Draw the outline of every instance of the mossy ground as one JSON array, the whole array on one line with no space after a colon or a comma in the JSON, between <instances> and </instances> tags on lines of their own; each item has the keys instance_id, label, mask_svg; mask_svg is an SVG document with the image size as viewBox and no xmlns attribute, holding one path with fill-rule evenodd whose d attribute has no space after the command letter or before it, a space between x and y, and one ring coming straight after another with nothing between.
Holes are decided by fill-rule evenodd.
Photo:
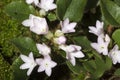
<instances>
[{"instance_id":1,"label":"mossy ground","mask_svg":"<svg viewBox=\"0 0 120 80\"><path fill-rule=\"evenodd\" d=\"M14 20L10 19L12 18L10 17L5 13L4 8L7 4L11 2L13 0L0 0L0 80L9 80L10 78L10 66L19 53L18 49L14 47L14 46L11 42L12 39L16 37L21 36L23 33L24 35L25 28L23 27L20 26L22 25L18 25L18 23Z\"/></svg>"}]
</instances>

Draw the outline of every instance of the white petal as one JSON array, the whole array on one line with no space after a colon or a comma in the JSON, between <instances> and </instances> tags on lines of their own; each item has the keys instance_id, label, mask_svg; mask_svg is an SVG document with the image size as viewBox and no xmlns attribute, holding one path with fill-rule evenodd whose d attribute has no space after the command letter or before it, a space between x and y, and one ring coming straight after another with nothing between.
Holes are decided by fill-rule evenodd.
<instances>
[{"instance_id":1,"label":"white petal","mask_svg":"<svg viewBox=\"0 0 120 80\"><path fill-rule=\"evenodd\" d=\"M36 58L36 63L39 65L41 65L41 62L44 60L41 58L37 59Z\"/></svg>"},{"instance_id":2,"label":"white petal","mask_svg":"<svg viewBox=\"0 0 120 80\"><path fill-rule=\"evenodd\" d=\"M65 51L69 52L73 52L77 49L74 47L76 45L69 45L68 47L67 45L67 50Z\"/></svg>"},{"instance_id":3,"label":"white petal","mask_svg":"<svg viewBox=\"0 0 120 80\"><path fill-rule=\"evenodd\" d=\"M90 28L89 32L94 34L97 35L97 29L93 26L92 28L90 25L89 30Z\"/></svg>"},{"instance_id":4,"label":"white petal","mask_svg":"<svg viewBox=\"0 0 120 80\"><path fill-rule=\"evenodd\" d=\"M43 48L42 44L36 44L36 46L39 51L39 53L41 53L41 49L43 49Z\"/></svg>"},{"instance_id":5,"label":"white petal","mask_svg":"<svg viewBox=\"0 0 120 80\"><path fill-rule=\"evenodd\" d=\"M32 67L28 69L27 74L29 76L34 68L35 67Z\"/></svg>"},{"instance_id":6,"label":"white petal","mask_svg":"<svg viewBox=\"0 0 120 80\"><path fill-rule=\"evenodd\" d=\"M118 50L119 48L117 44L116 44L113 49L114 50Z\"/></svg>"},{"instance_id":7,"label":"white petal","mask_svg":"<svg viewBox=\"0 0 120 80\"><path fill-rule=\"evenodd\" d=\"M77 23L73 22L73 23L63 25L65 26L63 27L62 28L62 32L64 33L68 33L75 32L75 29L74 29Z\"/></svg>"},{"instance_id":8,"label":"white petal","mask_svg":"<svg viewBox=\"0 0 120 80\"><path fill-rule=\"evenodd\" d=\"M45 71L45 73L49 76L51 76L52 71L51 68L47 68Z\"/></svg>"},{"instance_id":9,"label":"white petal","mask_svg":"<svg viewBox=\"0 0 120 80\"><path fill-rule=\"evenodd\" d=\"M39 0L34 0L35 5L37 5L39 2Z\"/></svg>"},{"instance_id":10,"label":"white petal","mask_svg":"<svg viewBox=\"0 0 120 80\"><path fill-rule=\"evenodd\" d=\"M29 63L25 63L21 65L20 68L21 69L25 69L30 68L31 65Z\"/></svg>"},{"instance_id":11,"label":"white petal","mask_svg":"<svg viewBox=\"0 0 120 80\"><path fill-rule=\"evenodd\" d=\"M70 62L71 62L74 67L76 63L76 62L74 57L71 57Z\"/></svg>"},{"instance_id":12,"label":"white petal","mask_svg":"<svg viewBox=\"0 0 120 80\"><path fill-rule=\"evenodd\" d=\"M58 47L66 52L67 50L67 46L65 45L61 45Z\"/></svg>"},{"instance_id":13,"label":"white petal","mask_svg":"<svg viewBox=\"0 0 120 80\"><path fill-rule=\"evenodd\" d=\"M51 61L51 59L50 55L45 55L44 57L44 61L45 60Z\"/></svg>"},{"instance_id":14,"label":"white petal","mask_svg":"<svg viewBox=\"0 0 120 80\"><path fill-rule=\"evenodd\" d=\"M106 49L103 51L103 55L108 55L108 49Z\"/></svg>"},{"instance_id":15,"label":"white petal","mask_svg":"<svg viewBox=\"0 0 120 80\"><path fill-rule=\"evenodd\" d=\"M38 72L43 72L45 69L45 67L41 65L38 69Z\"/></svg>"},{"instance_id":16,"label":"white petal","mask_svg":"<svg viewBox=\"0 0 120 80\"><path fill-rule=\"evenodd\" d=\"M20 55L21 59L25 62L30 62L30 61L29 57L28 57L24 55Z\"/></svg>"},{"instance_id":17,"label":"white petal","mask_svg":"<svg viewBox=\"0 0 120 80\"><path fill-rule=\"evenodd\" d=\"M49 10L53 10L53 9L57 8L56 4L52 4L50 5L49 6Z\"/></svg>"},{"instance_id":18,"label":"white petal","mask_svg":"<svg viewBox=\"0 0 120 80\"><path fill-rule=\"evenodd\" d=\"M101 45L105 44L103 38L100 36L99 35L97 40L100 45Z\"/></svg>"},{"instance_id":19,"label":"white petal","mask_svg":"<svg viewBox=\"0 0 120 80\"><path fill-rule=\"evenodd\" d=\"M34 1L32 0L26 0L27 5L28 4L30 4Z\"/></svg>"},{"instance_id":20,"label":"white petal","mask_svg":"<svg viewBox=\"0 0 120 80\"><path fill-rule=\"evenodd\" d=\"M25 26L28 27L32 26L32 21L29 19L25 20L21 23Z\"/></svg>"},{"instance_id":21,"label":"white petal","mask_svg":"<svg viewBox=\"0 0 120 80\"><path fill-rule=\"evenodd\" d=\"M53 61L52 60L50 64L51 68L52 68L56 66L57 64L57 63Z\"/></svg>"},{"instance_id":22,"label":"white petal","mask_svg":"<svg viewBox=\"0 0 120 80\"><path fill-rule=\"evenodd\" d=\"M62 36L61 36L57 38L52 39L54 40L54 43L61 45L66 43L66 37Z\"/></svg>"},{"instance_id":23,"label":"white petal","mask_svg":"<svg viewBox=\"0 0 120 80\"><path fill-rule=\"evenodd\" d=\"M73 22L69 24L69 28L72 29L74 29L76 27L77 23L75 22Z\"/></svg>"},{"instance_id":24,"label":"white petal","mask_svg":"<svg viewBox=\"0 0 120 80\"><path fill-rule=\"evenodd\" d=\"M63 22L63 27L67 26L69 23L69 19L67 17Z\"/></svg>"},{"instance_id":25,"label":"white petal","mask_svg":"<svg viewBox=\"0 0 120 80\"><path fill-rule=\"evenodd\" d=\"M73 46L76 50L80 51L78 50L81 50L81 46L74 45L70 45Z\"/></svg>"},{"instance_id":26,"label":"white petal","mask_svg":"<svg viewBox=\"0 0 120 80\"><path fill-rule=\"evenodd\" d=\"M29 58L31 58L31 60L34 60L33 53L31 51L29 54Z\"/></svg>"},{"instance_id":27,"label":"white petal","mask_svg":"<svg viewBox=\"0 0 120 80\"><path fill-rule=\"evenodd\" d=\"M53 3L55 1L53 0L45 0L49 2L49 3Z\"/></svg>"},{"instance_id":28,"label":"white petal","mask_svg":"<svg viewBox=\"0 0 120 80\"><path fill-rule=\"evenodd\" d=\"M101 22L97 20L96 23L96 27L99 28L103 28L103 22Z\"/></svg>"},{"instance_id":29,"label":"white petal","mask_svg":"<svg viewBox=\"0 0 120 80\"><path fill-rule=\"evenodd\" d=\"M79 58L81 58L85 56L81 51L77 51L79 52L71 53L74 57Z\"/></svg>"},{"instance_id":30,"label":"white petal","mask_svg":"<svg viewBox=\"0 0 120 80\"><path fill-rule=\"evenodd\" d=\"M91 43L92 48L97 49L99 48L97 46L99 45L96 43Z\"/></svg>"}]
</instances>

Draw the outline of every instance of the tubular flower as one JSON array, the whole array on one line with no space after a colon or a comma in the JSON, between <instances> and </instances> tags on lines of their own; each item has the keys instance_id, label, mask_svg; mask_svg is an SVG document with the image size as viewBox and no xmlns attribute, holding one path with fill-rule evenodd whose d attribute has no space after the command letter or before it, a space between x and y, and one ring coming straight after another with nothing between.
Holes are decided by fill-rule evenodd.
<instances>
[{"instance_id":1,"label":"tubular flower","mask_svg":"<svg viewBox=\"0 0 120 80\"><path fill-rule=\"evenodd\" d=\"M64 45L60 45L62 46L58 47L66 52L66 58L71 62L74 67L76 63L75 58L83 58L84 56L84 55L81 50L81 47L76 45L70 45L68 46Z\"/></svg>"},{"instance_id":2,"label":"tubular flower","mask_svg":"<svg viewBox=\"0 0 120 80\"><path fill-rule=\"evenodd\" d=\"M97 20L96 23L96 29L95 26L89 26L89 32L94 34L98 36L100 35L104 35L103 26L103 22L101 22Z\"/></svg>"},{"instance_id":3,"label":"tubular flower","mask_svg":"<svg viewBox=\"0 0 120 80\"><path fill-rule=\"evenodd\" d=\"M51 53L51 49L46 45L44 43L42 44L36 44L38 50L40 54L43 54L41 55L46 56L50 54Z\"/></svg>"},{"instance_id":4,"label":"tubular flower","mask_svg":"<svg viewBox=\"0 0 120 80\"><path fill-rule=\"evenodd\" d=\"M112 59L113 63L113 64L120 63L120 51L118 47L118 45L115 45L111 51L109 52L108 56Z\"/></svg>"},{"instance_id":5,"label":"tubular flower","mask_svg":"<svg viewBox=\"0 0 120 80\"><path fill-rule=\"evenodd\" d=\"M68 33L75 32L75 29L74 29L77 24L76 22L69 23L69 19L68 18L66 19L62 22L62 20L60 23L62 30L63 33Z\"/></svg>"},{"instance_id":6,"label":"tubular flower","mask_svg":"<svg viewBox=\"0 0 120 80\"><path fill-rule=\"evenodd\" d=\"M48 26L45 18L41 18L33 15L31 14L30 13L29 19L24 20L22 23L24 26L29 27L30 27L30 30L35 33L39 35L42 34L47 34L48 32Z\"/></svg>"},{"instance_id":7,"label":"tubular flower","mask_svg":"<svg viewBox=\"0 0 120 80\"><path fill-rule=\"evenodd\" d=\"M52 3L55 1L53 0L41 0L41 1L38 5L38 7L42 9L43 10L47 11L55 9L57 7L56 4Z\"/></svg>"}]
</instances>

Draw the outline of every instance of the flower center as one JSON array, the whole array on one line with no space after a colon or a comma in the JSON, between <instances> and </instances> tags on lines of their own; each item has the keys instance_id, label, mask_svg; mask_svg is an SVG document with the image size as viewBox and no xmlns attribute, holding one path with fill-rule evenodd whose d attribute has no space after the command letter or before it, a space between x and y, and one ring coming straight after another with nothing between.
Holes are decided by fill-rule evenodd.
<instances>
[{"instance_id":1,"label":"flower center","mask_svg":"<svg viewBox=\"0 0 120 80\"><path fill-rule=\"evenodd\" d=\"M48 67L48 63L46 63L45 66Z\"/></svg>"}]
</instances>

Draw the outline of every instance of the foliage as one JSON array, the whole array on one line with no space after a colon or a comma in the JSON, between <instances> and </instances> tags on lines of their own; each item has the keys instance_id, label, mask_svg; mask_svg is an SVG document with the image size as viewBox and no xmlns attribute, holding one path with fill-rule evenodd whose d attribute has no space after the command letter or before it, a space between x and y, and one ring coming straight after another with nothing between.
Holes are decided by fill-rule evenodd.
<instances>
[{"instance_id":1,"label":"foliage","mask_svg":"<svg viewBox=\"0 0 120 80\"><path fill-rule=\"evenodd\" d=\"M0 40L1 38L0 45L0 80L37 80L39 79L44 80L112 80L118 78L120 74L120 64L112 65L112 60L110 56L106 56L101 54L91 47L91 43L97 41L97 36L93 35L89 33L88 26L94 26L96 21L99 20L104 21L104 27L105 33L110 35L111 40L108 49L108 51L112 51L111 50L116 43L120 48L120 28L119 30L120 22L120 1L118 0L90 0L92 1L86 0L55 0L55 2L57 6L56 10L52 10L48 11L45 15L40 15L39 8L33 4L28 5L25 1L26 0L10 0L12 1L6 0L8 1L4 1L0 2L0 7L2 6L1 10L0 11ZM50 46L51 48L51 52L50 57L51 55L52 60L56 61L58 65L53 69L53 73L50 77L46 76L44 72L40 73L37 73L38 66L37 65L30 76L26 76L26 70L22 70L19 68L21 64L24 64L21 60L19 55L21 54L28 55L32 51L35 58L40 58L44 56L40 55L38 49L37 51L36 43L44 43ZM70 61L66 59L66 55L64 51L63 51L58 48L58 44L55 44L54 39L55 36L56 38L55 31L60 28L60 26L59 22L64 20L69 17L70 22L77 22L77 24L76 29L75 27L76 32L64 35L67 39L67 44L74 44L80 46L81 46L82 50L80 50L84 53L85 57L80 59L76 57L76 66L72 65ZM53 34L51 38L48 38L43 35L37 35L34 33L30 32L28 28L23 27L22 22L23 21L27 19L29 19L29 14L32 14L37 16L46 18L48 25L50 30Z\"/></svg>"}]
</instances>

